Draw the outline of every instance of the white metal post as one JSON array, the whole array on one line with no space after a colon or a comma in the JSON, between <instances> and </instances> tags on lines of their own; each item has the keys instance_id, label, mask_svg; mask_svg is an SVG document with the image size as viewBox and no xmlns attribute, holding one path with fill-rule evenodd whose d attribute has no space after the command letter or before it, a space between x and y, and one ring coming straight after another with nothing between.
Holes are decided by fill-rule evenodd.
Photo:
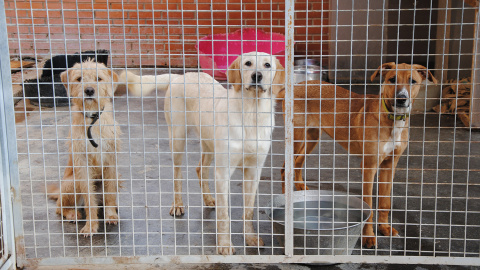
<instances>
[{"instance_id":1,"label":"white metal post","mask_svg":"<svg viewBox=\"0 0 480 270\"><path fill-rule=\"evenodd\" d=\"M11 76L7 29L6 24L5 5L4 1L0 1L0 85L1 89L0 100L0 173L2 178L1 185L1 200L3 228L3 242L5 253L9 257L2 267L2 269L8 269L14 267L16 259L16 244L23 246L22 215L20 201L19 188L17 152L15 130L15 121L13 103L11 99L13 95L12 92ZM13 213L18 213L14 218ZM15 225L17 229L13 229ZM14 242L17 238L17 243Z\"/></svg>"}]
</instances>

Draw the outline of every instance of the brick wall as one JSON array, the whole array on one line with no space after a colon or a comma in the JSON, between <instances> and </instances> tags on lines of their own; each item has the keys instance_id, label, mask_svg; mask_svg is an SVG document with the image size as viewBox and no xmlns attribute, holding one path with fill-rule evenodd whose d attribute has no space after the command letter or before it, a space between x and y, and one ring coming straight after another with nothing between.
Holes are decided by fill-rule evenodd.
<instances>
[{"instance_id":1,"label":"brick wall","mask_svg":"<svg viewBox=\"0 0 480 270\"><path fill-rule=\"evenodd\" d=\"M72 53L83 50L106 49L111 50L111 65L116 66L169 66L177 66L196 67L198 62L195 46L197 39L209 34L226 33L245 27L256 27L265 31L285 33L285 1L267 0L232 0L225 2L206 0L167 0L156 1L146 0L133 1L127 0L94 1L96 0L30 1L5 1L10 51L11 55L24 55L42 57L59 54ZM316 56L327 53L328 27L321 27L328 22L328 0L295 1L295 25L300 27L295 27L295 54Z\"/></svg>"}]
</instances>

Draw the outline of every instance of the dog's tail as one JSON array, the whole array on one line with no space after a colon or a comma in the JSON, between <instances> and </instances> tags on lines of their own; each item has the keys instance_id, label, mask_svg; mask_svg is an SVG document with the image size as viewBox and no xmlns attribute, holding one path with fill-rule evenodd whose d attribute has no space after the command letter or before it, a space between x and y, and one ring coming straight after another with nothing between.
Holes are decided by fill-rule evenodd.
<instances>
[{"instance_id":1,"label":"dog's tail","mask_svg":"<svg viewBox=\"0 0 480 270\"><path fill-rule=\"evenodd\" d=\"M123 71L119 77L119 82L124 83L127 87L127 91L133 95L138 96L143 96L147 95L152 92L156 89L159 89L163 91L167 90L168 87L171 81L181 75L175 74L151 75L147 75L139 76L129 71Z\"/></svg>"},{"instance_id":2,"label":"dog's tail","mask_svg":"<svg viewBox=\"0 0 480 270\"><path fill-rule=\"evenodd\" d=\"M48 198L54 200L58 200L60 193L60 189L58 184L48 184L47 186L47 190Z\"/></svg>"}]
</instances>

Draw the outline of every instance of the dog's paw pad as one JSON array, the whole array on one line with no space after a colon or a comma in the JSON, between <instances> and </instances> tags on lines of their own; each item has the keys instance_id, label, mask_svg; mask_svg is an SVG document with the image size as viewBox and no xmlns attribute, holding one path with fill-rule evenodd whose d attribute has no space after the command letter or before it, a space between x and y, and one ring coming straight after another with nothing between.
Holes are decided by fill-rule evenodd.
<instances>
[{"instance_id":1,"label":"dog's paw pad","mask_svg":"<svg viewBox=\"0 0 480 270\"><path fill-rule=\"evenodd\" d=\"M304 190L309 190L309 189L305 184L301 183L302 184L295 184L295 187L297 191Z\"/></svg>"},{"instance_id":2,"label":"dog's paw pad","mask_svg":"<svg viewBox=\"0 0 480 270\"><path fill-rule=\"evenodd\" d=\"M231 255L235 254L235 248L234 248L231 246L221 246L220 248L220 245L217 249L218 254L223 255Z\"/></svg>"},{"instance_id":3,"label":"dog's paw pad","mask_svg":"<svg viewBox=\"0 0 480 270\"><path fill-rule=\"evenodd\" d=\"M389 225L384 224L379 226L379 231L385 236L398 236L398 231Z\"/></svg>"},{"instance_id":4,"label":"dog's paw pad","mask_svg":"<svg viewBox=\"0 0 480 270\"><path fill-rule=\"evenodd\" d=\"M105 220L107 224L117 225L116 224L118 223L118 216L117 214L114 214L106 216L106 220Z\"/></svg>"},{"instance_id":5,"label":"dog's paw pad","mask_svg":"<svg viewBox=\"0 0 480 270\"><path fill-rule=\"evenodd\" d=\"M67 210L65 209L63 210L64 218L69 221L74 222L77 220L81 219L82 216L81 215L79 211L75 211L74 209L69 209Z\"/></svg>"},{"instance_id":6,"label":"dog's paw pad","mask_svg":"<svg viewBox=\"0 0 480 270\"><path fill-rule=\"evenodd\" d=\"M362 246L366 247L367 248L372 248L376 247L376 237L374 236L363 236L362 239Z\"/></svg>"},{"instance_id":7,"label":"dog's paw pad","mask_svg":"<svg viewBox=\"0 0 480 270\"><path fill-rule=\"evenodd\" d=\"M85 238L87 237L91 237L93 234L97 233L98 228L98 224L89 224L87 221L87 224L81 229L80 234L82 234Z\"/></svg>"},{"instance_id":8,"label":"dog's paw pad","mask_svg":"<svg viewBox=\"0 0 480 270\"><path fill-rule=\"evenodd\" d=\"M263 242L262 238L261 238L257 236L249 236L251 237L246 237L246 242L248 246L264 246L264 242Z\"/></svg>"},{"instance_id":9,"label":"dog's paw pad","mask_svg":"<svg viewBox=\"0 0 480 270\"><path fill-rule=\"evenodd\" d=\"M215 200L214 198L210 196L209 198L207 197L208 198L204 198L204 202L206 206L215 207L216 203L215 204Z\"/></svg>"},{"instance_id":10,"label":"dog's paw pad","mask_svg":"<svg viewBox=\"0 0 480 270\"><path fill-rule=\"evenodd\" d=\"M172 206L172 208L170 210L170 215L173 216L179 216L184 215L185 211L185 207L183 206L178 206L176 207Z\"/></svg>"}]
</instances>

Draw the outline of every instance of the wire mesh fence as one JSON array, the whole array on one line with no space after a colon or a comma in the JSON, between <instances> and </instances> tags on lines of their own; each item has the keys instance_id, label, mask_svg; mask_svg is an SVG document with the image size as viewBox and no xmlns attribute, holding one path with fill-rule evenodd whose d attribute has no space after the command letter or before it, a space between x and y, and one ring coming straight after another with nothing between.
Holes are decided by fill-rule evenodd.
<instances>
[{"instance_id":1,"label":"wire mesh fence","mask_svg":"<svg viewBox=\"0 0 480 270\"><path fill-rule=\"evenodd\" d=\"M380 262L445 264L479 264L480 248L479 147L477 98L479 24L478 1L228 1L140 1L134 2L60 1L5 1L11 71L13 92L7 101L15 105L9 116L15 119L15 126L3 127L16 137L16 154L21 201L13 202L20 211L14 215L18 259L19 266L81 263L232 262Z\"/></svg>"}]
</instances>

